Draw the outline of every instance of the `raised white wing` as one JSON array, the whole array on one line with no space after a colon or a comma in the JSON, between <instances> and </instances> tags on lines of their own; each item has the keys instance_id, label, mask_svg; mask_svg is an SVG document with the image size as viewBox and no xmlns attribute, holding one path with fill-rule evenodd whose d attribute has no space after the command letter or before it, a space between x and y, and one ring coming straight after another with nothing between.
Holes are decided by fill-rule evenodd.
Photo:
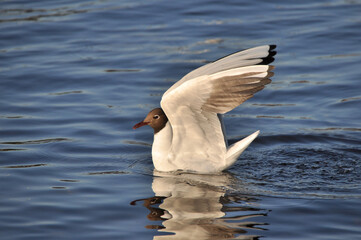
<instances>
[{"instance_id":1,"label":"raised white wing","mask_svg":"<svg viewBox=\"0 0 361 240\"><path fill-rule=\"evenodd\" d=\"M276 53L275 49L277 45L265 45L252 48L237 52L221 58L213 62L200 67L190 72L168 89L164 95L170 92L182 84L186 81L190 80L203 75L210 75L219 72L235 68L254 65L266 65L274 61L273 57Z\"/></svg>"},{"instance_id":2,"label":"raised white wing","mask_svg":"<svg viewBox=\"0 0 361 240\"><path fill-rule=\"evenodd\" d=\"M187 75L181 80L172 86L163 96L161 102L161 106L168 118L172 127L173 133L172 148L171 152L176 153L182 153L182 157L177 165L182 167L182 169L195 169L193 165L197 165L197 170L207 158L213 165L214 171L218 171L217 167L225 166L226 162L222 163L227 150L222 129L222 124L217 115L225 113L231 110L253 96L253 94L263 89L265 85L271 82L270 78L273 74L271 71L274 67L266 65L252 65L259 63L272 56L269 51L274 48L270 46L264 46L256 48L250 49L239 52L197 69ZM171 156L169 157L177 161L177 156ZM190 79L186 76L197 76ZM210 169L204 169L205 172L210 171ZM243 66L249 64L253 66Z\"/></svg>"}]
</instances>

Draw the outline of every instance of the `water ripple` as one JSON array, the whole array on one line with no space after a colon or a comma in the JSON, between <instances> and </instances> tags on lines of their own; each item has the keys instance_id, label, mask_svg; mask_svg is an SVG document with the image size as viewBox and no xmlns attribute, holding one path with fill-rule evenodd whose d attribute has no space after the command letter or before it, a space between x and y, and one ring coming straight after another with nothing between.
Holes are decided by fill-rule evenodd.
<instances>
[{"instance_id":1,"label":"water ripple","mask_svg":"<svg viewBox=\"0 0 361 240\"><path fill-rule=\"evenodd\" d=\"M71 139L63 138L51 138L49 139L32 140L24 141L17 141L5 142L1 142L1 144L19 145L36 144L43 144L56 142L71 141L72 141Z\"/></svg>"},{"instance_id":2,"label":"water ripple","mask_svg":"<svg viewBox=\"0 0 361 240\"><path fill-rule=\"evenodd\" d=\"M19 165L7 166L3 166L3 168L26 168L41 167L49 165L47 164L30 164L28 165Z\"/></svg>"}]
</instances>

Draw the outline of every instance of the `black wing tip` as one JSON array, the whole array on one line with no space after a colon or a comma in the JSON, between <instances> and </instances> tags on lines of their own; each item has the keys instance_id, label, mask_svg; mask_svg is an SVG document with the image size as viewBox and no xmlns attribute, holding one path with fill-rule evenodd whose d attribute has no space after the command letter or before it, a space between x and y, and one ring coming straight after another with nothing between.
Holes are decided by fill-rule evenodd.
<instances>
[{"instance_id":1,"label":"black wing tip","mask_svg":"<svg viewBox=\"0 0 361 240\"><path fill-rule=\"evenodd\" d=\"M274 50L277 46L278 45L272 44L268 46L270 47L269 51L270 51Z\"/></svg>"},{"instance_id":2,"label":"black wing tip","mask_svg":"<svg viewBox=\"0 0 361 240\"><path fill-rule=\"evenodd\" d=\"M265 58L262 58L262 62L261 62L257 65L267 65L273 62L275 59L273 56L270 55Z\"/></svg>"},{"instance_id":3,"label":"black wing tip","mask_svg":"<svg viewBox=\"0 0 361 240\"><path fill-rule=\"evenodd\" d=\"M277 51L270 51L268 56L266 57L272 57L276 55L277 53Z\"/></svg>"},{"instance_id":4,"label":"black wing tip","mask_svg":"<svg viewBox=\"0 0 361 240\"><path fill-rule=\"evenodd\" d=\"M266 65L273 62L275 59L272 57L275 56L277 53L277 51L273 51L275 48L276 50L277 45L273 44L271 44L270 43L268 52L269 52L268 56L264 58L261 58L262 60L263 61L255 65ZM247 48L249 49L245 49L229 54L224 56L220 58L213 61L207 62L210 63L216 62L232 55L252 48Z\"/></svg>"},{"instance_id":5,"label":"black wing tip","mask_svg":"<svg viewBox=\"0 0 361 240\"><path fill-rule=\"evenodd\" d=\"M270 46L269 44L269 51L268 51L269 53L267 57L263 58L262 57L262 62L259 63L259 65L267 65L271 63L276 59L274 57L277 53L278 52L273 50L276 49L277 45L275 45L271 44Z\"/></svg>"}]
</instances>

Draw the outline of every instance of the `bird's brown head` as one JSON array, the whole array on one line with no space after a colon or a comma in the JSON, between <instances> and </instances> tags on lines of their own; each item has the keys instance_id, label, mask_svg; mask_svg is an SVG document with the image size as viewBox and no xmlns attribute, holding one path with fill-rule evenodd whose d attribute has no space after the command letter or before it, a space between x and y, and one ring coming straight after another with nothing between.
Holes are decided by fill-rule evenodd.
<instances>
[{"instance_id":1,"label":"bird's brown head","mask_svg":"<svg viewBox=\"0 0 361 240\"><path fill-rule=\"evenodd\" d=\"M156 133L163 129L168 121L168 119L164 112L161 108L156 108L149 112L145 119L142 121L138 123L133 126L133 129L136 129L143 126L147 125L151 126L154 130L154 133Z\"/></svg>"}]
</instances>

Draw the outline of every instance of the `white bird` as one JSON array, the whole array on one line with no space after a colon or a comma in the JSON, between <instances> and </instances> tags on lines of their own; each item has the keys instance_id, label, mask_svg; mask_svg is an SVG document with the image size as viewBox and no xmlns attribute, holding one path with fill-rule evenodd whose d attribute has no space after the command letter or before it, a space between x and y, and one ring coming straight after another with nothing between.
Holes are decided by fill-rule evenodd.
<instances>
[{"instance_id":1,"label":"white bird","mask_svg":"<svg viewBox=\"0 0 361 240\"><path fill-rule=\"evenodd\" d=\"M220 172L232 166L241 154L258 135L259 131L255 132L247 137L229 146L228 145L221 114L227 113L251 97L257 92L263 89L265 85L271 82L270 78L273 74L274 67L266 65L274 61L276 45L264 45L232 54L194 70L186 75L167 90L162 97L160 107L150 111L144 120L133 126L133 130L147 124L154 129L154 139L152 147L152 157L155 170L167 172L180 170L201 173L213 173Z\"/></svg>"}]
</instances>

